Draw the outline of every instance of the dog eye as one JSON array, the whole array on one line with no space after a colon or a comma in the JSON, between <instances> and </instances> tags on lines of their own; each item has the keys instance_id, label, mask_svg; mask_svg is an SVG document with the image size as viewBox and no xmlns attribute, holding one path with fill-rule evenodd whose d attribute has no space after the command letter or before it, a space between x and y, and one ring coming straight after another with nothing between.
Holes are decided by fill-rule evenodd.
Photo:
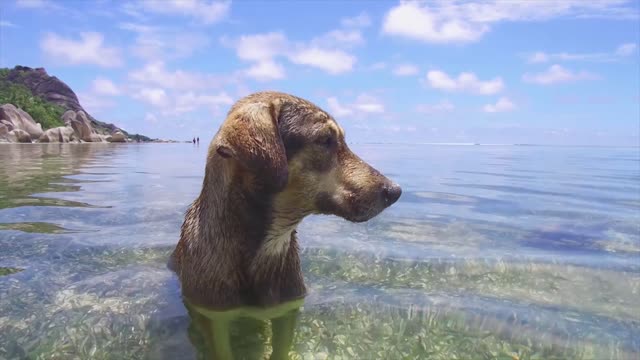
<instances>
[{"instance_id":1,"label":"dog eye","mask_svg":"<svg viewBox=\"0 0 640 360\"><path fill-rule=\"evenodd\" d=\"M333 138L334 137L329 136L321 138L317 142L318 144L326 148L332 148L335 142Z\"/></svg>"}]
</instances>

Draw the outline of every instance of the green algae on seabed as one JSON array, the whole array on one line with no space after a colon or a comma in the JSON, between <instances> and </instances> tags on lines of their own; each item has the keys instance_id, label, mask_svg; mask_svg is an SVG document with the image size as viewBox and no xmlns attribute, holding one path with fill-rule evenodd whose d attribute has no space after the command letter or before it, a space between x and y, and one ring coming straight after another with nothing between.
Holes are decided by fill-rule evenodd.
<instances>
[{"instance_id":1,"label":"green algae on seabed","mask_svg":"<svg viewBox=\"0 0 640 360\"><path fill-rule=\"evenodd\" d=\"M534 340L502 337L489 329L470 327L463 314L429 311L419 312L368 303L350 304L331 303L323 305L305 307L298 320L290 359L296 360L315 359L508 359L626 359L632 356L620 349L584 342L573 344L540 344ZM63 326L52 326L57 321L46 318L37 326L47 330L47 340L34 343L35 348L25 349L21 347L34 336L38 337L38 331L28 326L14 327L3 340L14 345L18 352L28 352L34 359L67 358L118 359L143 359L167 351L164 347L183 326L179 324L165 324L151 325L153 304L143 304L116 297L103 306L93 308L83 301L79 302L65 300L66 307L53 311L54 317L62 317L67 320ZM239 323L243 330L231 334L237 358L261 359L271 351L270 327L254 322ZM189 335L196 349L204 349L199 333ZM121 303L116 315L111 308L112 300ZM255 332L249 331L248 326L253 326ZM101 298L92 300L98 302L105 300ZM0 356L4 355L0 347Z\"/></svg>"},{"instance_id":2,"label":"green algae on seabed","mask_svg":"<svg viewBox=\"0 0 640 360\"><path fill-rule=\"evenodd\" d=\"M0 199L0 209L4 208L8 208L24 206L44 206L67 207L99 208L98 206L94 206L86 203L52 198L41 197L37 197L29 196L31 197L17 198L18 197L7 200ZM101 208L107 208L106 206Z\"/></svg>"},{"instance_id":3,"label":"green algae on seabed","mask_svg":"<svg viewBox=\"0 0 640 360\"><path fill-rule=\"evenodd\" d=\"M626 358L626 354L617 350L586 343L578 344L574 347L565 347L554 344L538 344L527 338L509 339L500 336L489 329L471 328L465 320L465 315L460 313L440 313L436 311L414 312L410 314L407 310L390 307L359 303L349 306L335 306L317 307L303 311L297 329L291 358L297 360L320 358L345 359L505 359L513 360L540 359L575 359Z\"/></svg>"},{"instance_id":4,"label":"green algae on seabed","mask_svg":"<svg viewBox=\"0 0 640 360\"><path fill-rule=\"evenodd\" d=\"M344 253L333 250L311 249L303 254L303 265L305 273L364 286L374 287L380 289L407 289L431 292L445 292L453 294L472 293L479 295L516 301L524 301L545 306L560 306L577 311L588 311L617 320L629 320L640 321L640 304L637 300L637 295L640 291L640 274L636 273L549 263L521 263L501 261L464 260L454 261L435 260L429 261L412 261L388 259L378 259L371 255L360 253ZM599 293L612 297L616 301L604 301Z\"/></svg>"},{"instance_id":5,"label":"green algae on seabed","mask_svg":"<svg viewBox=\"0 0 640 360\"><path fill-rule=\"evenodd\" d=\"M0 231L5 230L9 230L20 231L30 233L57 234L65 233L67 230L57 225L43 222L22 222L18 223L0 223Z\"/></svg>"},{"instance_id":6,"label":"green algae on seabed","mask_svg":"<svg viewBox=\"0 0 640 360\"><path fill-rule=\"evenodd\" d=\"M488 329L470 327L465 315L461 313L444 313L436 311L412 311L369 303L347 304L333 303L328 305L305 307L298 320L292 348L289 354L290 360L323 359L430 359L438 360L461 359L503 359L508 360L577 359L599 359L604 357L614 359L625 359L629 355L617 349L611 349L585 342L576 341L573 347L564 347L557 344L537 344L526 338L505 338ZM243 328L231 339L238 359L262 359L271 352L271 328L254 321L245 320L237 325L236 330ZM197 335L194 345L202 352L205 347L201 337ZM254 332L245 331L253 324ZM254 356L261 353L262 357Z\"/></svg>"},{"instance_id":7,"label":"green algae on seabed","mask_svg":"<svg viewBox=\"0 0 640 360\"><path fill-rule=\"evenodd\" d=\"M561 339L524 328L513 331L499 331L505 320L460 310L431 307L397 307L371 301L345 302L338 300L304 306L299 319L290 358L295 360L316 359L434 359L630 359L634 357L616 342L593 343L583 336ZM154 318L159 308L166 305L167 297L151 292L142 297L139 288L161 289L171 276L164 266L170 247L134 250L121 249L75 252L74 270L81 264L98 266L96 282L111 285L92 288L67 286L52 294L52 302L30 309L27 318L0 314L0 342L13 345L0 350L0 356L11 358L22 351L35 359L64 358L118 359L124 358L143 359L166 353L168 344L176 344L176 336L188 342L181 334L189 319L182 315L175 321L158 323ZM317 249L307 249L303 254L306 271L311 277L308 285L316 291L330 292L337 280L357 286L415 289L430 291L454 287L481 294L503 294L518 298L518 292L510 293L511 286L518 283L539 288L544 297L553 295L549 302L568 306L558 299L568 295L550 285L562 279L554 275L553 268L534 263L510 273L511 264L499 262L491 266L472 262L457 264L438 262L431 265L407 261L384 259ZM254 354L270 352L270 326L255 326L259 333L252 337L246 330L234 332L239 358L259 359ZM104 266L118 270L122 279L102 278ZM199 350L203 346L197 334L190 333L191 340ZM609 287L611 280L607 275L594 283ZM587 276L567 291L574 291L592 277ZM330 279L326 286L314 280L315 276ZM549 283L532 283L535 278L548 278ZM571 278L580 278L574 269L566 273ZM47 333L47 341L39 341L43 332ZM586 297L584 292L577 292L573 297ZM627 303L625 313L632 312ZM121 280L129 281L126 286L122 286Z\"/></svg>"},{"instance_id":8,"label":"green algae on seabed","mask_svg":"<svg viewBox=\"0 0 640 360\"><path fill-rule=\"evenodd\" d=\"M23 271L23 269L15 268L4 267L0 267L0 276L4 276L13 274L18 272Z\"/></svg>"}]
</instances>

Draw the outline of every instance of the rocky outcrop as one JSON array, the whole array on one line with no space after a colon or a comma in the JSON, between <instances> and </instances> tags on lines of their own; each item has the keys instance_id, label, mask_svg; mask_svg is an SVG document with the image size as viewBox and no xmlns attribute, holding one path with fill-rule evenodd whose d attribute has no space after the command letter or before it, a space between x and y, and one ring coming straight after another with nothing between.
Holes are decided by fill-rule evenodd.
<instances>
[{"instance_id":1,"label":"rocky outcrop","mask_svg":"<svg viewBox=\"0 0 640 360\"><path fill-rule=\"evenodd\" d=\"M80 104L76 95L69 86L54 76L49 76L44 68L32 68L24 66L17 66L11 70L7 76L8 81L26 86L35 96L39 96L50 102L63 106L66 109L77 110L84 110Z\"/></svg>"},{"instance_id":2,"label":"rocky outcrop","mask_svg":"<svg viewBox=\"0 0 640 360\"><path fill-rule=\"evenodd\" d=\"M137 134L130 134L112 124L102 122L97 120L84 110L75 94L70 87L56 77L48 74L44 68L32 68L24 66L15 66L14 68L2 73L0 80L0 87L4 84L13 84L23 86L36 96L48 102L61 106L66 111L63 117L64 123L74 129L77 138L89 142L104 142L109 136L115 142L122 142L123 136L125 143L129 138L139 141L152 141L148 137ZM19 129L27 131L33 139L39 139L43 134L43 130L40 124L35 123L29 114L14 106L12 107L28 117L35 126L19 126L12 120L8 120L0 116L0 124L4 124L8 131Z\"/></svg>"},{"instance_id":3,"label":"rocky outcrop","mask_svg":"<svg viewBox=\"0 0 640 360\"><path fill-rule=\"evenodd\" d=\"M107 141L112 143L116 142L118 143L122 143L127 142L127 138L125 134L120 131L115 131L114 133L106 138Z\"/></svg>"},{"instance_id":4,"label":"rocky outcrop","mask_svg":"<svg viewBox=\"0 0 640 360\"><path fill-rule=\"evenodd\" d=\"M65 110L83 111L93 127L98 133L109 134L118 129L115 125L98 121L87 113L80 104L76 95L69 86L54 76L49 76L44 68L32 68L24 66L16 66L7 73L6 80L11 82L22 85L29 89L33 95L41 97L47 101L62 106Z\"/></svg>"},{"instance_id":5,"label":"rocky outcrop","mask_svg":"<svg viewBox=\"0 0 640 360\"><path fill-rule=\"evenodd\" d=\"M122 131L118 130L114 131L111 135L103 135L99 134L93 129L92 124L84 111L77 111L69 110L63 114L63 120L66 126L53 128L46 131L42 131L41 125L34 122L30 115L10 104L0 105L0 125L3 130L0 130L0 137L9 142L31 142L32 139L45 143L56 142L62 143L73 142L104 142L113 139L109 142L126 142L126 136ZM23 133L28 134L29 140L27 141ZM14 135L9 136L12 132L18 130L22 132L14 132Z\"/></svg>"},{"instance_id":6,"label":"rocky outcrop","mask_svg":"<svg viewBox=\"0 0 640 360\"><path fill-rule=\"evenodd\" d=\"M77 142L74 129L69 126L63 127L58 127L46 130L40 137L37 142L44 143L60 143Z\"/></svg>"},{"instance_id":7,"label":"rocky outcrop","mask_svg":"<svg viewBox=\"0 0 640 360\"><path fill-rule=\"evenodd\" d=\"M5 104L0 106L0 119L4 125L11 124L11 130L19 129L24 131L29 134L31 138L39 138L43 132L41 124L35 122L29 114L11 104Z\"/></svg>"},{"instance_id":8,"label":"rocky outcrop","mask_svg":"<svg viewBox=\"0 0 640 360\"><path fill-rule=\"evenodd\" d=\"M70 126L74 130L76 137L83 141L88 142L102 142L102 138L94 130L90 121L84 111L77 111L69 110L64 113L62 117L64 122L66 126Z\"/></svg>"},{"instance_id":9,"label":"rocky outcrop","mask_svg":"<svg viewBox=\"0 0 640 360\"><path fill-rule=\"evenodd\" d=\"M0 124L1 124L7 127L8 131L10 131L14 129L14 127L12 123L6 120L0 120Z\"/></svg>"},{"instance_id":10,"label":"rocky outcrop","mask_svg":"<svg viewBox=\"0 0 640 360\"><path fill-rule=\"evenodd\" d=\"M0 139L6 139L7 136L9 132L9 129L4 124L0 124Z\"/></svg>"},{"instance_id":11,"label":"rocky outcrop","mask_svg":"<svg viewBox=\"0 0 640 360\"><path fill-rule=\"evenodd\" d=\"M32 141L31 136L26 131L19 129L14 129L8 133L6 138L9 142L20 143L31 143Z\"/></svg>"}]
</instances>

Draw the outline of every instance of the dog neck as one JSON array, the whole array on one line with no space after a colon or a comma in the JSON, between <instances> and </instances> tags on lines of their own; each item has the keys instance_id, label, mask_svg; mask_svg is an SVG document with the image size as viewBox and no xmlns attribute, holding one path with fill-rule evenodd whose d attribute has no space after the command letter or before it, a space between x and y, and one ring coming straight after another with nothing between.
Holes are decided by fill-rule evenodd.
<instances>
[{"instance_id":1,"label":"dog neck","mask_svg":"<svg viewBox=\"0 0 640 360\"><path fill-rule=\"evenodd\" d=\"M267 230L263 241L257 251L252 263L252 268L256 270L264 263L283 261L290 248L291 242L295 235L297 227L306 215L295 209L287 209L277 208L277 199L272 209L271 222Z\"/></svg>"},{"instance_id":2,"label":"dog neck","mask_svg":"<svg viewBox=\"0 0 640 360\"><path fill-rule=\"evenodd\" d=\"M239 169L231 162L219 158L209 162L214 166L206 169L203 189L199 199L201 211L200 217L207 219L206 224L210 227L205 229L205 237L224 241L231 235L235 238L244 238L247 248L255 250L255 262L287 253L288 246L298 224L310 213L295 205L294 196L286 191L275 194L271 194L258 191L249 191L242 186L250 182L239 173ZM227 234L230 226L234 234Z\"/></svg>"}]
</instances>

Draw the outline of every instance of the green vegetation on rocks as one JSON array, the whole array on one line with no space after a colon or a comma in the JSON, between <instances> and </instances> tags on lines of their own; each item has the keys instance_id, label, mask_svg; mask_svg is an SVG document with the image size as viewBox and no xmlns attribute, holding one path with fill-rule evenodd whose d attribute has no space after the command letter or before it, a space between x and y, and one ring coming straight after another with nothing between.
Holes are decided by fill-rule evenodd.
<instances>
[{"instance_id":1,"label":"green vegetation on rocks","mask_svg":"<svg viewBox=\"0 0 640 360\"><path fill-rule=\"evenodd\" d=\"M145 142L152 141L151 138L138 134L131 134L112 124L99 121L90 115L81 105L77 96L69 86L59 79L48 74L44 68L34 68L18 65L13 68L0 68L0 105L11 104L21 109L30 115L36 123L40 123L43 130L64 126L63 115L66 111L71 110L75 112L83 111L92 128L96 133L108 136L119 130L128 138L135 142Z\"/></svg>"},{"instance_id":2,"label":"green vegetation on rocks","mask_svg":"<svg viewBox=\"0 0 640 360\"><path fill-rule=\"evenodd\" d=\"M10 70L3 67L0 71L0 104L5 104L10 103L30 114L35 121L41 124L44 130L65 125L61 118L65 110L63 107L49 102L39 96L33 95L29 89L23 85L12 83L6 79Z\"/></svg>"},{"instance_id":3,"label":"green vegetation on rocks","mask_svg":"<svg viewBox=\"0 0 640 360\"><path fill-rule=\"evenodd\" d=\"M18 272L22 271L21 269L4 267L0 267L0 276L10 275Z\"/></svg>"}]
</instances>

